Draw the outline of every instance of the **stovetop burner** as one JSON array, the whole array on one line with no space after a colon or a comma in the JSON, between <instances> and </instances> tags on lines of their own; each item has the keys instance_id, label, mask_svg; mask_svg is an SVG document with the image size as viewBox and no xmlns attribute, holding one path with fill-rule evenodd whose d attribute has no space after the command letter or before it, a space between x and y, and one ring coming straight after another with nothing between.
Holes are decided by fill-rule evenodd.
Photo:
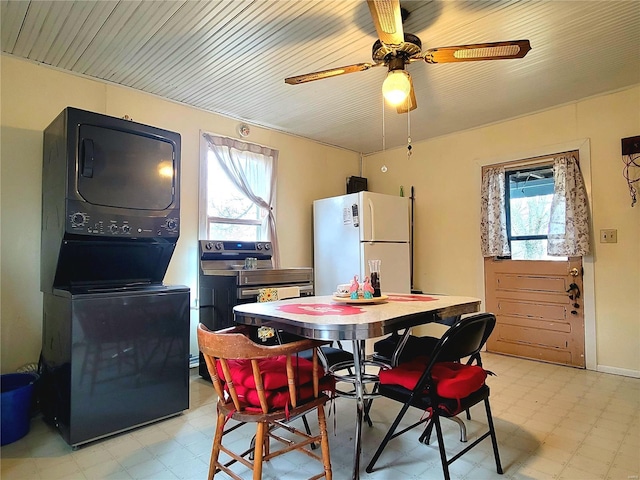
<instances>
[{"instance_id":1,"label":"stovetop burner","mask_svg":"<svg viewBox=\"0 0 640 480\"><path fill-rule=\"evenodd\" d=\"M251 242L233 241L199 240L199 246L201 275L210 276L233 276L237 278L236 284L240 286L259 285L266 287L288 284L312 284L313 278L313 269L309 267L281 268L274 268L272 260L272 242ZM256 269L246 269L244 263L245 258L257 258Z\"/></svg>"}]
</instances>

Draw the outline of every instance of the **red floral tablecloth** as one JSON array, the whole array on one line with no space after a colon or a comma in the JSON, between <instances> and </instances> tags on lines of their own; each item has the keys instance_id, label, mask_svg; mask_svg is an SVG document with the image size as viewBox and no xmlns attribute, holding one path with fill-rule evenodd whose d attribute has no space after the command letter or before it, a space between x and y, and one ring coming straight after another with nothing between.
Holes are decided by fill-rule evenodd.
<instances>
[{"instance_id":1,"label":"red floral tablecloth","mask_svg":"<svg viewBox=\"0 0 640 480\"><path fill-rule=\"evenodd\" d=\"M330 303L293 303L277 307L280 311L292 314L317 316L338 315L343 316L361 314L364 310L358 306L354 305ZM391 294L388 299L389 302L404 302L433 301L437 299L427 296L421 295L399 294Z\"/></svg>"},{"instance_id":2,"label":"red floral tablecloth","mask_svg":"<svg viewBox=\"0 0 640 480\"><path fill-rule=\"evenodd\" d=\"M315 304L289 304L278 307L278 310L288 313L318 316L333 315L350 315L359 314L363 312L361 308L349 305L342 305L327 303L319 303Z\"/></svg>"}]
</instances>

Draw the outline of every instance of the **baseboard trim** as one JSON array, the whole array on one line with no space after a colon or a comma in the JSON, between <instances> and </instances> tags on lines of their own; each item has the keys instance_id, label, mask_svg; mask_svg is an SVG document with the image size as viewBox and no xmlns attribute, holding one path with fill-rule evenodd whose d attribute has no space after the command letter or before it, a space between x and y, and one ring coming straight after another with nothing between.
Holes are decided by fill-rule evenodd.
<instances>
[{"instance_id":1,"label":"baseboard trim","mask_svg":"<svg viewBox=\"0 0 640 480\"><path fill-rule=\"evenodd\" d=\"M598 365L595 371L606 373L618 375L635 378L640 378L640 371L616 367L607 366L603 365Z\"/></svg>"},{"instance_id":2,"label":"baseboard trim","mask_svg":"<svg viewBox=\"0 0 640 480\"><path fill-rule=\"evenodd\" d=\"M199 357L198 355L190 354L189 363L189 368L195 368L199 367Z\"/></svg>"}]
</instances>

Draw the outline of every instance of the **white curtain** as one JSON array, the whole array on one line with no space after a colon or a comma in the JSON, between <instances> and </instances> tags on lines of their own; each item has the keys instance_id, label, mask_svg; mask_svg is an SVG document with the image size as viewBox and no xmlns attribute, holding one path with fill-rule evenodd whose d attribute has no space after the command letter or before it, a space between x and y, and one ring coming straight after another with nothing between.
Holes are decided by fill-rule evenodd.
<instances>
[{"instance_id":1,"label":"white curtain","mask_svg":"<svg viewBox=\"0 0 640 480\"><path fill-rule=\"evenodd\" d=\"M548 236L548 255L555 256L583 256L588 254L590 250L588 203L583 180L578 163L574 156L562 156L554 159L554 194L551 206Z\"/></svg>"},{"instance_id":2,"label":"white curtain","mask_svg":"<svg viewBox=\"0 0 640 480\"><path fill-rule=\"evenodd\" d=\"M500 256L510 256L510 249L507 236L505 202L505 171L504 167L496 167L494 168L488 168L483 172L481 198L481 242L482 254L485 257Z\"/></svg>"},{"instance_id":3,"label":"white curtain","mask_svg":"<svg viewBox=\"0 0 640 480\"><path fill-rule=\"evenodd\" d=\"M273 204L275 199L276 183L276 170L278 151L273 149L225 137L216 136L203 133L204 138L217 159L222 169L238 189L243 193L255 204L265 212L262 227L264 232L268 232L268 237L272 244L273 250L273 263L277 269L280 265L280 261ZM268 189L264 192L257 192L257 180L266 176Z\"/></svg>"}]
</instances>

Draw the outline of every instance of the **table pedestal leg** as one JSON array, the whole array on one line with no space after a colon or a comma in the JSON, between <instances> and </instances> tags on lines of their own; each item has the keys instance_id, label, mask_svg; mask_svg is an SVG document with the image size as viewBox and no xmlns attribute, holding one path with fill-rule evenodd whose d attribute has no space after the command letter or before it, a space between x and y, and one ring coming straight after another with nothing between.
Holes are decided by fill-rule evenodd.
<instances>
[{"instance_id":1,"label":"table pedestal leg","mask_svg":"<svg viewBox=\"0 0 640 480\"><path fill-rule=\"evenodd\" d=\"M359 480L361 449L361 443L362 425L365 407L364 396L363 374L365 354L365 340L353 340L353 348L355 379L356 409L356 425L354 447L354 467L352 479Z\"/></svg>"}]
</instances>

